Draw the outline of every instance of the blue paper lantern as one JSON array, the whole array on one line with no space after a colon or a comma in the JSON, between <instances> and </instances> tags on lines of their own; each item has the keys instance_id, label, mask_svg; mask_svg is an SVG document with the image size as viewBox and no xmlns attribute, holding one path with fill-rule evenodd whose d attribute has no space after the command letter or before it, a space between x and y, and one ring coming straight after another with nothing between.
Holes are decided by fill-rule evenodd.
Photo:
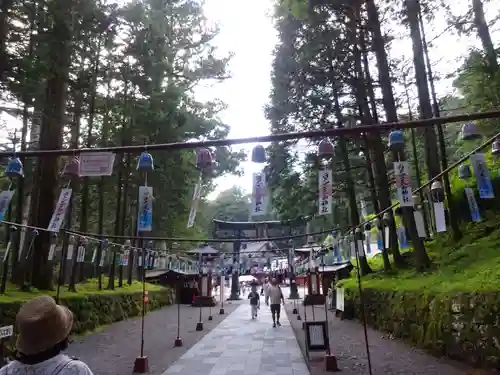
<instances>
[{"instance_id":1,"label":"blue paper lantern","mask_svg":"<svg viewBox=\"0 0 500 375\"><path fill-rule=\"evenodd\" d=\"M5 175L9 177L9 178L24 177L23 168L23 166L21 160L17 157L12 157L14 158L10 158L5 172Z\"/></svg>"},{"instance_id":2,"label":"blue paper lantern","mask_svg":"<svg viewBox=\"0 0 500 375\"><path fill-rule=\"evenodd\" d=\"M404 144L405 142L404 135L403 131L399 130L394 130L389 134L389 138L388 145L389 149L393 151L400 151L404 149Z\"/></svg>"},{"instance_id":3,"label":"blue paper lantern","mask_svg":"<svg viewBox=\"0 0 500 375\"><path fill-rule=\"evenodd\" d=\"M153 158L151 154L145 151L140 154L137 165L137 170L142 171L148 172L154 170L154 167Z\"/></svg>"},{"instance_id":4,"label":"blue paper lantern","mask_svg":"<svg viewBox=\"0 0 500 375\"><path fill-rule=\"evenodd\" d=\"M461 179L468 179L472 177L472 173L471 168L469 164L463 164L459 166L458 171L458 177Z\"/></svg>"},{"instance_id":5,"label":"blue paper lantern","mask_svg":"<svg viewBox=\"0 0 500 375\"><path fill-rule=\"evenodd\" d=\"M330 138L324 138L319 142L318 147L318 151L317 153L319 158L329 158L333 157L334 153L334 147L333 143L328 139Z\"/></svg>"},{"instance_id":6,"label":"blue paper lantern","mask_svg":"<svg viewBox=\"0 0 500 375\"><path fill-rule=\"evenodd\" d=\"M460 135L461 135L461 139L466 141L481 138L481 134L480 134L478 126L474 123L472 122L473 123L468 123L463 125L462 128Z\"/></svg>"},{"instance_id":7,"label":"blue paper lantern","mask_svg":"<svg viewBox=\"0 0 500 375\"><path fill-rule=\"evenodd\" d=\"M493 155L500 155L500 140L498 139L497 139L493 142L492 147L492 151L491 151Z\"/></svg>"},{"instance_id":8,"label":"blue paper lantern","mask_svg":"<svg viewBox=\"0 0 500 375\"><path fill-rule=\"evenodd\" d=\"M365 231L370 231L372 227L371 223L367 222L369 223L366 223L364 227Z\"/></svg>"},{"instance_id":9,"label":"blue paper lantern","mask_svg":"<svg viewBox=\"0 0 500 375\"><path fill-rule=\"evenodd\" d=\"M252 150L252 162L261 164L266 162L266 153L265 148L261 145L256 145Z\"/></svg>"}]
</instances>

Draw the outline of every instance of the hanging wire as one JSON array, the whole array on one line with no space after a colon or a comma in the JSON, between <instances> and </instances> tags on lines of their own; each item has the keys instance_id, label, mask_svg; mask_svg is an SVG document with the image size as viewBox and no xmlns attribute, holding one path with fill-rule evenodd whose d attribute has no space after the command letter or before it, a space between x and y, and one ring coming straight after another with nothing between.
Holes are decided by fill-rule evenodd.
<instances>
[{"instance_id":1,"label":"hanging wire","mask_svg":"<svg viewBox=\"0 0 500 375\"><path fill-rule=\"evenodd\" d=\"M139 153L143 151L146 146L149 151L155 151L159 150L168 151L184 149L190 149L227 146L232 145L252 143L261 143L281 141L303 138L321 138L326 136L330 137L352 135L356 135L374 132L378 133L385 132L396 129L403 130L401 129L431 127L441 124L497 118L500 118L500 109L488 111L468 114L461 114L437 118L423 119L399 122L386 123L382 123L374 125L362 125L350 128L332 128L301 132L295 132L245 138L223 139L199 141L144 145L135 145L93 148L46 150L38 150L22 151L15 153L19 156L71 155L86 152L120 152ZM12 156L12 152L0 152L0 157Z\"/></svg>"}]
</instances>

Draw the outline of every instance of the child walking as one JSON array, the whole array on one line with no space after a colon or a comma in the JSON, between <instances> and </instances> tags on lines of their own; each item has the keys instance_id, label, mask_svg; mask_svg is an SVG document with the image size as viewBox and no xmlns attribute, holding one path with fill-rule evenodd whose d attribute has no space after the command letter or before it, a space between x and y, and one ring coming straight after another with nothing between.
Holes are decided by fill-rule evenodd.
<instances>
[{"instance_id":1,"label":"child walking","mask_svg":"<svg viewBox=\"0 0 500 375\"><path fill-rule=\"evenodd\" d=\"M256 289L256 287L252 286L252 290L251 291L248 295L248 299L250 300L251 310L252 320L254 320L257 316L257 312L260 307L260 296Z\"/></svg>"}]
</instances>

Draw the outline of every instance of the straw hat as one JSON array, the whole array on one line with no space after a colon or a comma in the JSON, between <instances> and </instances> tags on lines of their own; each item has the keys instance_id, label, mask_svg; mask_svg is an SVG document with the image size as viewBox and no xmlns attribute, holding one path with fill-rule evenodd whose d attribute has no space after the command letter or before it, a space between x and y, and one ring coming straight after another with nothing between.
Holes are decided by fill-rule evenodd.
<instances>
[{"instance_id":1,"label":"straw hat","mask_svg":"<svg viewBox=\"0 0 500 375\"><path fill-rule=\"evenodd\" d=\"M57 304L53 298L48 296L41 296L26 302L20 309L16 317L16 322L19 334L17 340L16 346L18 351L26 355L32 355L41 353L53 347L67 338L72 328L73 320L73 315L71 311L65 307Z\"/></svg>"}]
</instances>

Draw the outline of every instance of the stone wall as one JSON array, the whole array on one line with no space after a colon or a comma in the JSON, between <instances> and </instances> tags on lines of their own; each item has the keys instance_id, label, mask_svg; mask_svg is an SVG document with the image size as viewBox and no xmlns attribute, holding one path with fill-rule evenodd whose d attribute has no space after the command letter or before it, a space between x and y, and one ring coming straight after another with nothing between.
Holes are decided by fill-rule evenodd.
<instances>
[{"instance_id":1,"label":"stone wall","mask_svg":"<svg viewBox=\"0 0 500 375\"><path fill-rule=\"evenodd\" d=\"M438 356L448 356L477 367L500 368L500 292L481 294L458 294L451 296L437 295L415 292L396 292L368 289L364 289L363 297L367 321L370 326L382 331L389 332L396 337L407 341L414 345L425 349ZM345 298L346 309L352 308L355 317L359 319L361 315L359 294L357 290L348 289Z\"/></svg>"}]
</instances>

